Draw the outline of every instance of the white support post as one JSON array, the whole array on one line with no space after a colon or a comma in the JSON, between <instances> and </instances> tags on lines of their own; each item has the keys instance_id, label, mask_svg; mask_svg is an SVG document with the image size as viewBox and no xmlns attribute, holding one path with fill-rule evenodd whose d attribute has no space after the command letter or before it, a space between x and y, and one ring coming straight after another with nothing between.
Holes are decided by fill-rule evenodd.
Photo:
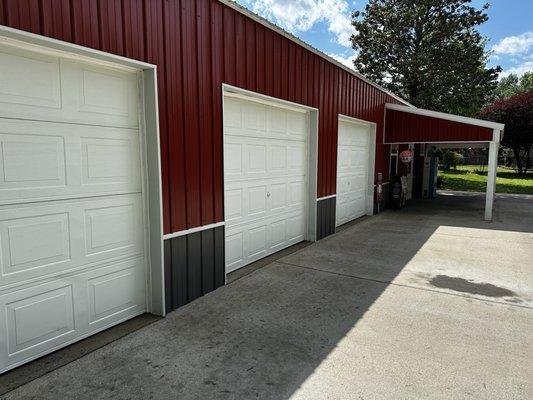
<instances>
[{"instance_id":1,"label":"white support post","mask_svg":"<svg viewBox=\"0 0 533 400\"><path fill-rule=\"evenodd\" d=\"M488 221L492 221L493 215L493 208L495 195L498 158L499 140L500 134L500 130L494 130L494 140L489 143L489 156L488 163L487 184L486 193L485 220Z\"/></svg>"}]
</instances>

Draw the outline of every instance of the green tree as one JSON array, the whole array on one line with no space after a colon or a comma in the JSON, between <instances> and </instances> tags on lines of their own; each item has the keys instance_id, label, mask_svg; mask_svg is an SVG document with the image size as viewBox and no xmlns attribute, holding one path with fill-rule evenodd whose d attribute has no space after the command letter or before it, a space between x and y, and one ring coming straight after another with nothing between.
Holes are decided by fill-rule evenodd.
<instances>
[{"instance_id":1,"label":"green tree","mask_svg":"<svg viewBox=\"0 0 533 400\"><path fill-rule=\"evenodd\" d=\"M460 153L450 150L448 150L443 154L442 159L442 163L445 170L450 170L451 168L456 169L457 165L463 162L463 157Z\"/></svg>"},{"instance_id":2,"label":"green tree","mask_svg":"<svg viewBox=\"0 0 533 400\"><path fill-rule=\"evenodd\" d=\"M479 113L479 117L485 119L506 124L503 137L501 144L505 147L511 149L514 155L517 170L520 175L526 175L530 160L530 154L533 147L533 90L526 92L521 92L506 99L498 100L488 106Z\"/></svg>"},{"instance_id":3,"label":"green tree","mask_svg":"<svg viewBox=\"0 0 533 400\"><path fill-rule=\"evenodd\" d=\"M528 92L533 91L533 71L529 71L531 72L527 72L520 78L515 74L511 74L505 77L501 78L495 90L495 95L493 100L497 100L504 99L508 98L518 93L523 92Z\"/></svg>"},{"instance_id":4,"label":"green tree","mask_svg":"<svg viewBox=\"0 0 533 400\"><path fill-rule=\"evenodd\" d=\"M352 23L358 33L352 37L352 44L358 55L354 63L356 69L370 79L403 97L416 106L440 111L466 115L474 115L488 102L495 89L500 68L487 68L486 63L489 55L485 50L486 39L475 28L488 19L486 12L489 5L485 5L479 10L470 6L471 0L370 0L362 13L357 11L353 13Z\"/></svg>"},{"instance_id":5,"label":"green tree","mask_svg":"<svg viewBox=\"0 0 533 400\"><path fill-rule=\"evenodd\" d=\"M525 73L524 74L520 80L520 91L526 91L528 92L533 91L533 71L529 71Z\"/></svg>"}]
</instances>

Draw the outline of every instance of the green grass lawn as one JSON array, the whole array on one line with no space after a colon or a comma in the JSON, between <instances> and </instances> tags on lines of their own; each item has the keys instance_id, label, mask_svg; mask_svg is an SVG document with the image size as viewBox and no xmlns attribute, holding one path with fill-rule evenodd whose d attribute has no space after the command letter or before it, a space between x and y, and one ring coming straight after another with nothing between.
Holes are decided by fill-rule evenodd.
<instances>
[{"instance_id":1,"label":"green grass lawn","mask_svg":"<svg viewBox=\"0 0 533 400\"><path fill-rule=\"evenodd\" d=\"M457 170L445 171L439 170L439 176L443 176L442 189L483 192L486 190L486 185L487 179L485 166L485 172L475 172L481 169L479 166L463 166L457 166ZM512 169L499 166L497 174L497 184L496 193L503 193L526 194L533 194L533 172L529 172L526 177L521 177Z\"/></svg>"}]
</instances>

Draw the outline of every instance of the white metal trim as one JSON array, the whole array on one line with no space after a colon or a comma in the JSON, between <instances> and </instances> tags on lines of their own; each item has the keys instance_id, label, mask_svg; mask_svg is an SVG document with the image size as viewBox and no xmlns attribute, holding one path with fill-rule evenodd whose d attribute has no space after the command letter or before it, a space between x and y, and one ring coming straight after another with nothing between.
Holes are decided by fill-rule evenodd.
<instances>
[{"instance_id":1,"label":"white metal trim","mask_svg":"<svg viewBox=\"0 0 533 400\"><path fill-rule=\"evenodd\" d=\"M493 209L496 189L496 185L498 162L498 157L499 141L491 141L489 149L488 165L487 178L486 197L484 217L485 221L492 221L493 217ZM500 132L495 129L494 136Z\"/></svg>"},{"instance_id":2,"label":"white metal trim","mask_svg":"<svg viewBox=\"0 0 533 400\"><path fill-rule=\"evenodd\" d=\"M413 107L409 102L368 79L363 75L348 67L342 64L328 55L317 49L269 21L231 0L218 0L218 1L270 29L308 50L354 76L360 79L370 85L385 93L408 106Z\"/></svg>"},{"instance_id":3,"label":"white metal trim","mask_svg":"<svg viewBox=\"0 0 533 400\"><path fill-rule=\"evenodd\" d=\"M281 99L248 90L224 83L222 84L223 90L223 95L226 97L231 97L249 101L253 101L275 107L281 107L293 111L303 113L310 111L318 111L318 109L316 108L293 102Z\"/></svg>"},{"instance_id":4,"label":"white metal trim","mask_svg":"<svg viewBox=\"0 0 533 400\"><path fill-rule=\"evenodd\" d=\"M477 126L489 128L493 129L504 130L505 126L504 124L489 121L466 117L445 113L401 105L389 103L385 103L385 110L392 110L404 112L424 116L432 117L441 119L451 121Z\"/></svg>"},{"instance_id":5,"label":"white metal trim","mask_svg":"<svg viewBox=\"0 0 533 400\"><path fill-rule=\"evenodd\" d=\"M19 42L15 43L25 48L30 48L34 51L42 53L46 53L52 50L61 53L61 57L70 58L72 59L74 54L76 60L89 62L94 64L96 62L112 68L123 67L127 67L131 70L148 69L157 69L156 65L124 57L94 49L36 34L6 26L0 25L0 41Z\"/></svg>"},{"instance_id":6,"label":"white metal trim","mask_svg":"<svg viewBox=\"0 0 533 400\"><path fill-rule=\"evenodd\" d=\"M374 126L378 125L374 122L360 119L341 114L338 114L339 120L342 121L354 124L358 124L367 126L372 125L370 126Z\"/></svg>"},{"instance_id":7,"label":"white metal trim","mask_svg":"<svg viewBox=\"0 0 533 400\"><path fill-rule=\"evenodd\" d=\"M156 68L149 68L142 71L143 79L143 118L145 137L144 136L145 146L144 151L146 155L146 176L148 187L146 195L147 202L148 228L150 244L150 279L151 307L149 311L162 316L166 316L165 293L164 246L162 238L164 226L163 216L161 156L158 97L157 72ZM154 308L155 290L159 291L159 309ZM159 275L157 284L155 280L155 274ZM150 107L154 111L150 113L146 112ZM151 128L153 134L147 135Z\"/></svg>"},{"instance_id":8,"label":"white metal trim","mask_svg":"<svg viewBox=\"0 0 533 400\"><path fill-rule=\"evenodd\" d=\"M330 195L322 197L316 199L317 203L319 201L326 200L331 198L335 198L336 196L336 194L332 194L334 195Z\"/></svg>"},{"instance_id":9,"label":"white metal trim","mask_svg":"<svg viewBox=\"0 0 533 400\"><path fill-rule=\"evenodd\" d=\"M220 222L196 227L168 234L163 235L163 239L166 240L195 233L210 229L211 229L226 225L224 221Z\"/></svg>"},{"instance_id":10,"label":"white metal trim","mask_svg":"<svg viewBox=\"0 0 533 400\"><path fill-rule=\"evenodd\" d=\"M494 129L493 132L493 141L499 143L501 141L502 135L502 131L497 129Z\"/></svg>"}]
</instances>

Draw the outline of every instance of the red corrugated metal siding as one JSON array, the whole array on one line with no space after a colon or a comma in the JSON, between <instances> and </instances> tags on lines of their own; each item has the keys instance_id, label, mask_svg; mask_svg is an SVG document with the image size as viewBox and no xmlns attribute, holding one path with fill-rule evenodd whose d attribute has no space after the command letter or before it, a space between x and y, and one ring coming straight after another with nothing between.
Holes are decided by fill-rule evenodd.
<instances>
[{"instance_id":1,"label":"red corrugated metal siding","mask_svg":"<svg viewBox=\"0 0 533 400\"><path fill-rule=\"evenodd\" d=\"M488 141L492 140L493 129L459 122L451 121L395 110L388 109L386 113L385 132L385 142L388 143L400 142L398 143L419 142L459 142Z\"/></svg>"},{"instance_id":2,"label":"red corrugated metal siding","mask_svg":"<svg viewBox=\"0 0 533 400\"><path fill-rule=\"evenodd\" d=\"M162 161L164 228L165 234L223 220L222 123L221 83L226 83L282 99L319 108L319 146L318 197L335 194L336 174L337 117L339 113L377 123L377 137L376 172L388 173L388 146L381 143L384 102L397 103L395 99L275 32L215 0L0 0L0 24L32 32L158 65L158 82Z\"/></svg>"}]
</instances>

